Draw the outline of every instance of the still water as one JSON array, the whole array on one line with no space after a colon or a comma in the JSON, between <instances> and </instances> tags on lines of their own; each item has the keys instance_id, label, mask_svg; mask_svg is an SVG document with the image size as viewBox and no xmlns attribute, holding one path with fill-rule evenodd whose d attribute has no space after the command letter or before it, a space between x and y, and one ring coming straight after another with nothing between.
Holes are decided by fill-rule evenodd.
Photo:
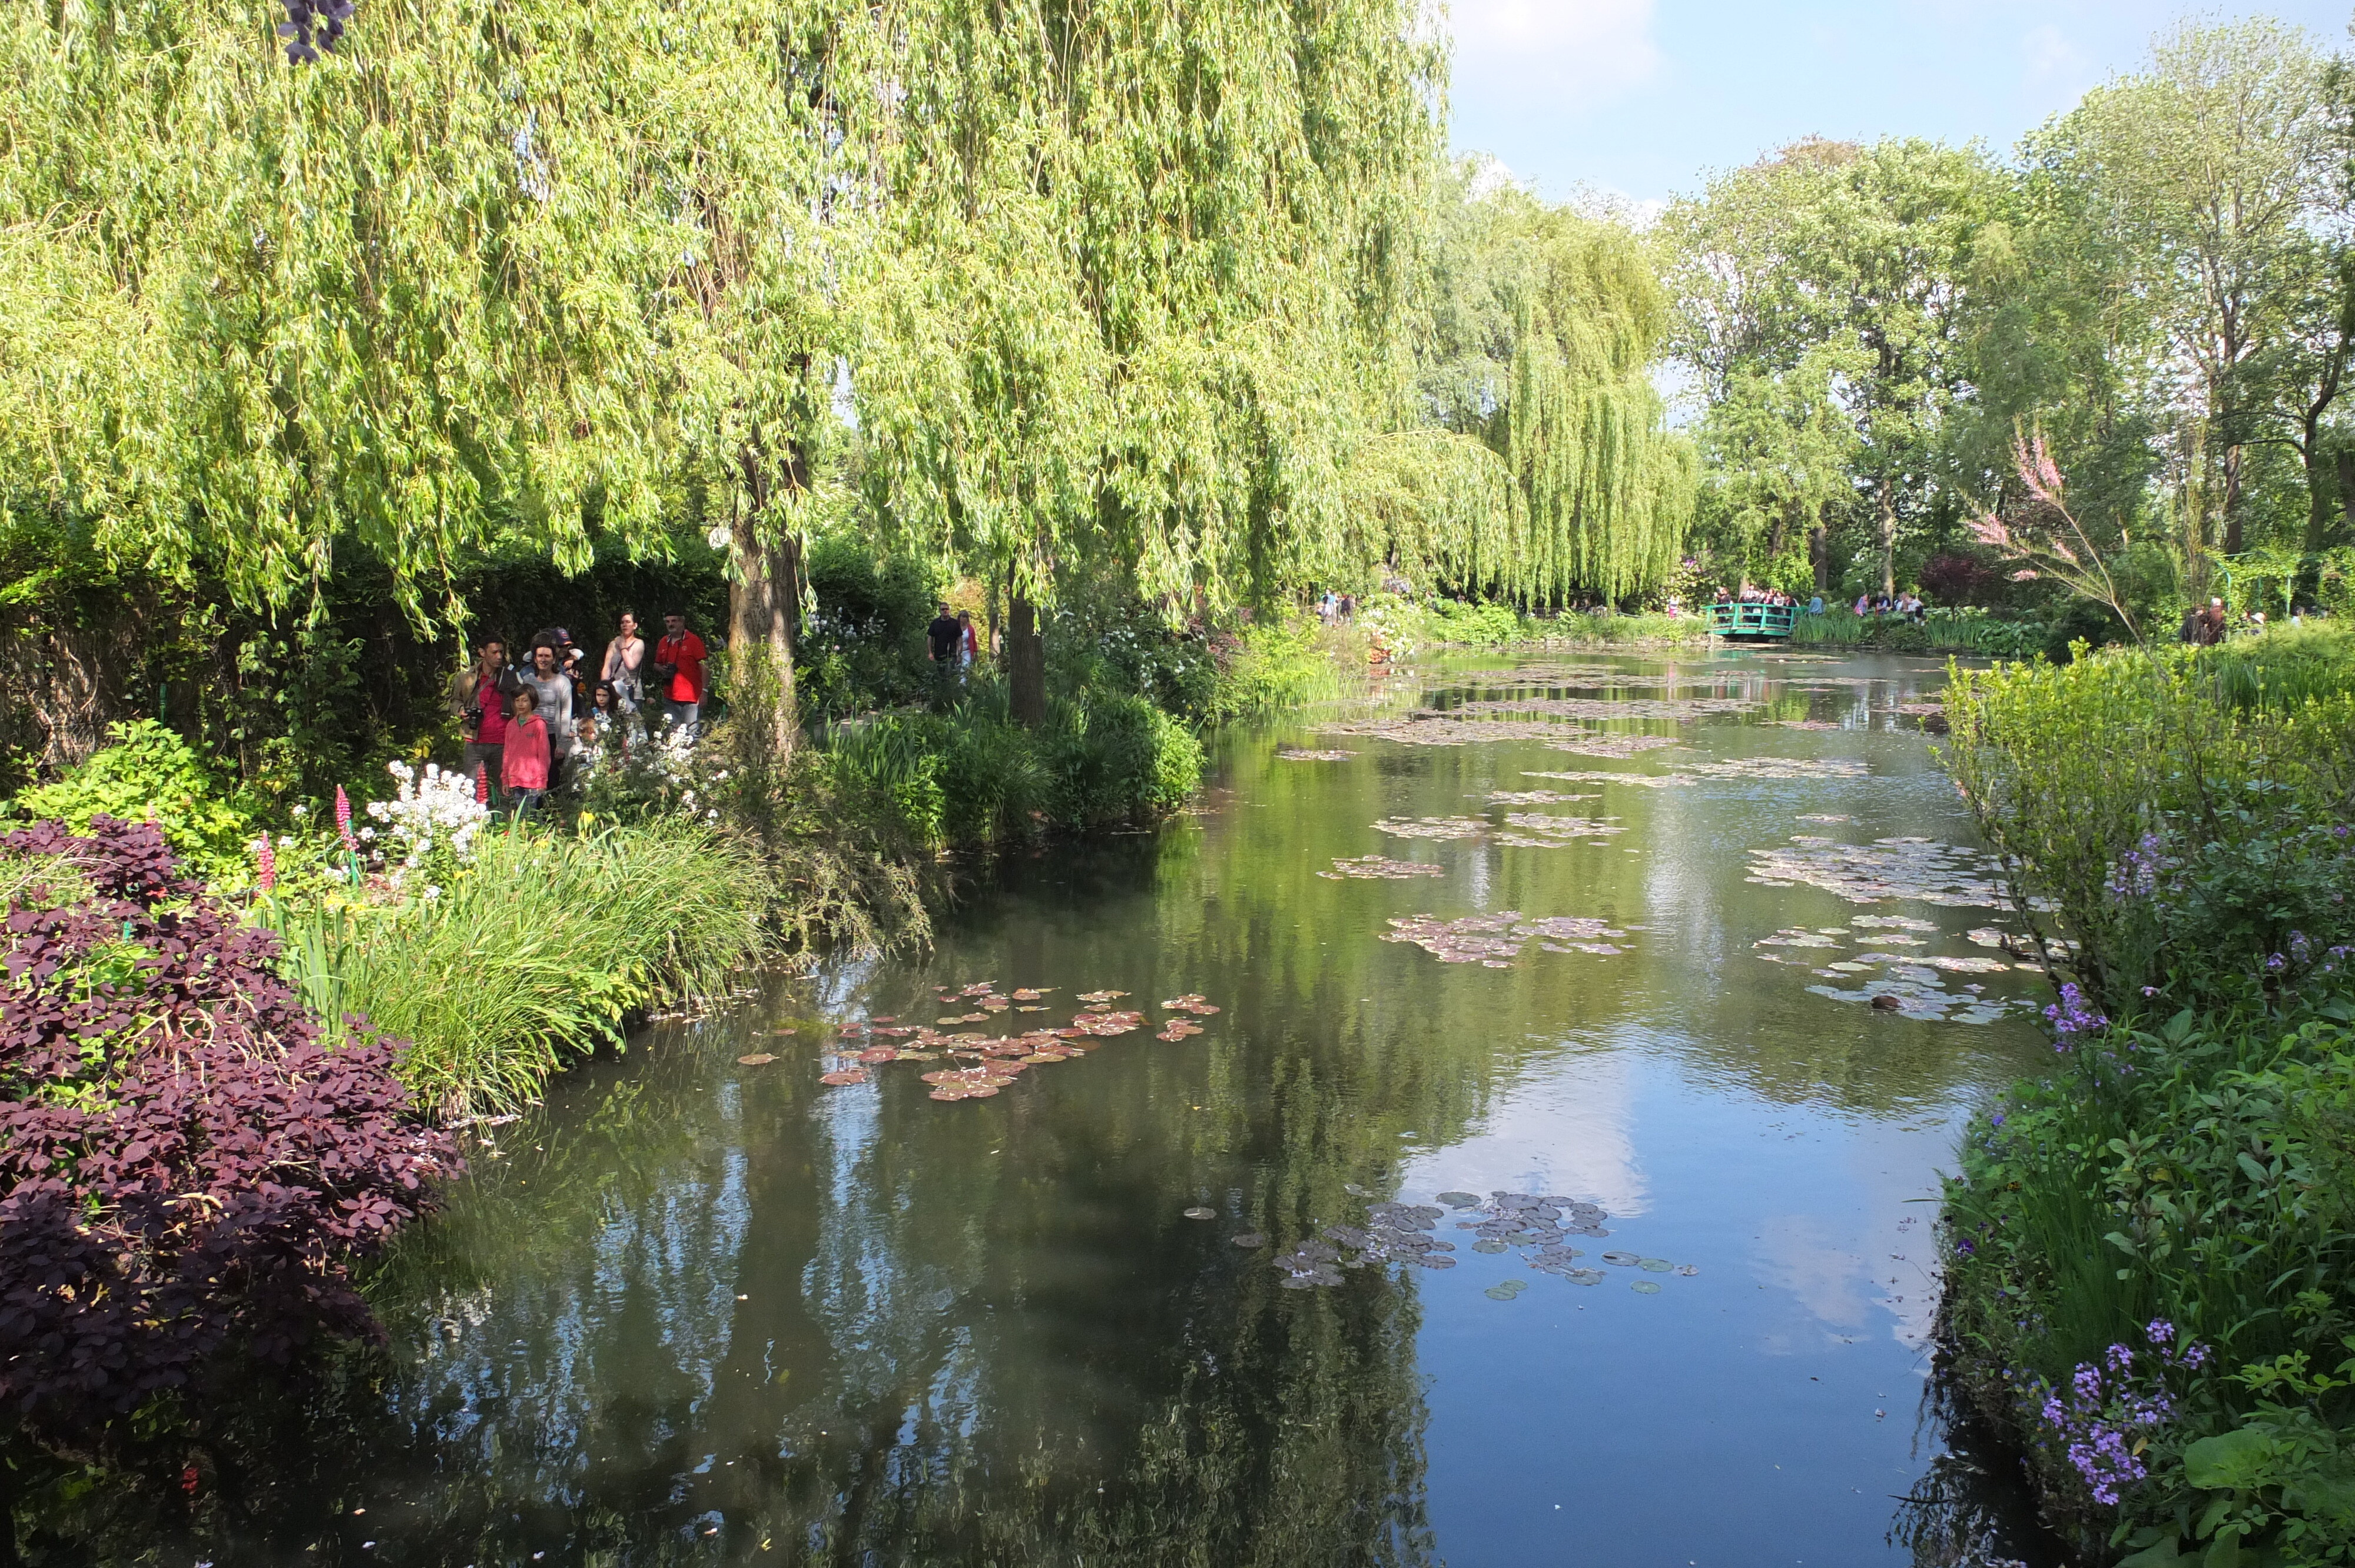
<instances>
[{"instance_id":1,"label":"still water","mask_svg":"<svg viewBox=\"0 0 2355 1568\"><path fill-rule=\"evenodd\" d=\"M2000 1476L1945 1418L1931 1371L1935 1181L1974 1103L2040 1057L2032 979L1965 933L2001 922L1971 901L1970 830L1913 713L1945 680L1930 661L1727 654L1432 665L1393 679L1388 697L1224 738L1200 808L1169 830L1023 859L950 917L922 959L840 964L707 1019L655 1025L623 1057L588 1065L474 1155L476 1174L376 1283L393 1347L375 1375L348 1379L300 1454L154 1559L240 1563L660 1563L1712 1564L2051 1562ZM1066 1024L1093 991L1148 1022L970 1100L935 1100L922 1076L960 1062L877 1064L862 1084L822 1085L845 1051L922 1041L838 1031L879 1019L992 1036ZM1483 938L1516 941L1504 911L1550 925L1493 961L1442 962ZM1163 1041L1167 998L1213 1005L1198 1035ZM1360 1265L1370 1202L1420 1207L1372 1212L1401 1245ZM1509 1236L1497 1194L1561 1199ZM1416 915L1432 948L1380 939ZM1423 707L1406 740L1368 731ZM999 1001L942 996L986 980Z\"/></svg>"}]
</instances>

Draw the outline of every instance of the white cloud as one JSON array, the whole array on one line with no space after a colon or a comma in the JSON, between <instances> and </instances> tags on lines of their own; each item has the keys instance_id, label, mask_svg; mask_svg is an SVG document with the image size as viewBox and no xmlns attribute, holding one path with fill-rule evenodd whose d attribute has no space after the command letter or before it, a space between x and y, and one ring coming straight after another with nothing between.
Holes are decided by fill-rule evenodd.
<instances>
[{"instance_id":1,"label":"white cloud","mask_svg":"<svg viewBox=\"0 0 2355 1568\"><path fill-rule=\"evenodd\" d=\"M2022 37L2020 45L2026 77L2030 82L2043 82L2056 79L2073 79L2084 74L2086 61L2058 26L2048 24L2032 28Z\"/></svg>"},{"instance_id":2,"label":"white cloud","mask_svg":"<svg viewBox=\"0 0 2355 1568\"><path fill-rule=\"evenodd\" d=\"M1654 78L1663 59L1653 32L1654 0L1453 0L1451 20L1456 49L1458 81L1476 76L1485 88L1536 88L1577 96L1585 107L1610 101Z\"/></svg>"}]
</instances>

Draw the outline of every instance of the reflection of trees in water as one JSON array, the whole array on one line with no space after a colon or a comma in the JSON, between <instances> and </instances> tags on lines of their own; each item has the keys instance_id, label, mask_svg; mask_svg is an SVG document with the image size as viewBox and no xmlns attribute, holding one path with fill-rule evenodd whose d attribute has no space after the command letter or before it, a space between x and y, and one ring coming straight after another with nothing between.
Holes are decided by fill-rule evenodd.
<instances>
[{"instance_id":1,"label":"reflection of trees in water","mask_svg":"<svg viewBox=\"0 0 2355 1568\"><path fill-rule=\"evenodd\" d=\"M1189 1084L1176 1054L1075 1063L990 1107L939 1107L915 1093L828 1095L812 1106L801 1075L715 1073L747 1044L677 1040L564 1085L552 1109L497 1134L506 1150L375 1283L397 1347L388 1359L347 1358L311 1397L251 1403L228 1425L165 1445L75 1504L48 1508L64 1561L320 1562L320 1552L387 1563L571 1560L931 1563L1415 1563L1428 1560L1413 1292L1368 1275L1330 1294L1280 1291L1264 1258L1232 1247L1233 1226L1178 1217L1194 1189L1280 1233L1344 1215L1337 1184L1357 1170L1299 1170L1298 1164L1361 1157L1317 1072L1299 1070L1269 1092L1222 1097L1210 1059L1195 1054ZM173 1485L182 1453L201 1453L208 1477L193 1519L182 1520Z\"/></svg>"},{"instance_id":2,"label":"reflection of trees in water","mask_svg":"<svg viewBox=\"0 0 2355 1568\"><path fill-rule=\"evenodd\" d=\"M1888 1538L1892 1544L1910 1551L1915 1568L2061 1568L2073 1560L2063 1544L2039 1522L2030 1492L2019 1482L2019 1457L1966 1411L1943 1376L1933 1378L1924 1393L1919 1432L1941 1448L1898 1507Z\"/></svg>"}]
</instances>

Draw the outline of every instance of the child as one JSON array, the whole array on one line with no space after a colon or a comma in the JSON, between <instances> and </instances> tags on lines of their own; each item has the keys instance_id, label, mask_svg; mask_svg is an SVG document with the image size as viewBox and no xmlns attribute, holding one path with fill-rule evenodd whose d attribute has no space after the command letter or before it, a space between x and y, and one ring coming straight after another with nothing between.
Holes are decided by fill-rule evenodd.
<instances>
[{"instance_id":1,"label":"child","mask_svg":"<svg viewBox=\"0 0 2355 1568\"><path fill-rule=\"evenodd\" d=\"M535 810L549 787L550 747L547 724L537 715L538 694L527 685L512 697L512 717L507 729L503 763L502 783L511 795L515 817L518 820Z\"/></svg>"}]
</instances>

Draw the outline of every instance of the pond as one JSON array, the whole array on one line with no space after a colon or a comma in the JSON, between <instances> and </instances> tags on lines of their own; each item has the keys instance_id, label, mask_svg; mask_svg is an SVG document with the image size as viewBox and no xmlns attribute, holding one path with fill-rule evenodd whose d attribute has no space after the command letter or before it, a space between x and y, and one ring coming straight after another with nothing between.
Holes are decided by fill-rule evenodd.
<instances>
[{"instance_id":1,"label":"pond","mask_svg":"<svg viewBox=\"0 0 2355 1568\"><path fill-rule=\"evenodd\" d=\"M280 1431L267 1457L208 1460L192 1533L148 1536L138 1554L155 1562L433 1564L551 1563L1724 1564L2060 1561L1932 1378L1935 1183L1974 1103L2040 1059L2036 980L1998 946L1986 869L1921 726L1945 674L1932 661L1722 653L1434 663L1393 679L1389 697L1226 736L1199 808L1170 829L1021 858L950 917L931 954L779 980L714 1017L661 1022L474 1149L475 1175L375 1283L390 1351Z\"/></svg>"}]
</instances>

